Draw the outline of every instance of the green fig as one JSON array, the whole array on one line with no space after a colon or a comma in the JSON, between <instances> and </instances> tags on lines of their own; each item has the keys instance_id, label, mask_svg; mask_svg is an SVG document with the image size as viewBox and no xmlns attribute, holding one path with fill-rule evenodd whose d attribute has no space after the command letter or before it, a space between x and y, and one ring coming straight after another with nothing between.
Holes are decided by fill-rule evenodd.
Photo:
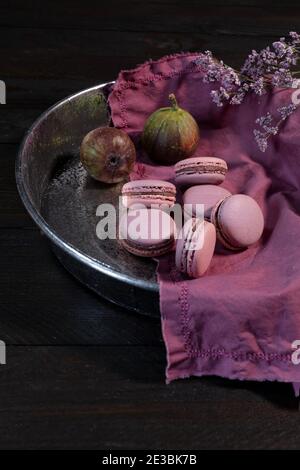
<instances>
[{"instance_id":1,"label":"green fig","mask_svg":"<svg viewBox=\"0 0 300 470\"><path fill-rule=\"evenodd\" d=\"M141 140L143 148L152 160L163 165L171 165L182 159L190 156L194 153L199 142L200 135L200 131L197 123L191 114L187 111L179 107L174 94L170 94L169 99L172 106L159 109L149 116L145 124Z\"/></svg>"}]
</instances>

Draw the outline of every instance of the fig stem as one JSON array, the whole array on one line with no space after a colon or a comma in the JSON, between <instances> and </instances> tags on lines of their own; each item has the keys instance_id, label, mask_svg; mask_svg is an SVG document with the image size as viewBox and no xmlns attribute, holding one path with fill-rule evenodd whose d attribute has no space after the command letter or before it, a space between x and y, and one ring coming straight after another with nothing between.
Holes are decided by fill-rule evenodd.
<instances>
[{"instance_id":1,"label":"fig stem","mask_svg":"<svg viewBox=\"0 0 300 470\"><path fill-rule=\"evenodd\" d=\"M169 94L169 100L173 109L178 109L178 106L177 101L175 95L176 94L171 93L173 94Z\"/></svg>"}]
</instances>

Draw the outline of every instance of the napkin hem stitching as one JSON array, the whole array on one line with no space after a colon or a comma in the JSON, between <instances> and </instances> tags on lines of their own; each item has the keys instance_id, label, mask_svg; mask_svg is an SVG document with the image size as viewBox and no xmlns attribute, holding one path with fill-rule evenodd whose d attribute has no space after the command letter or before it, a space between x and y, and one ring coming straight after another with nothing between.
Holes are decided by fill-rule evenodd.
<instances>
[{"instance_id":1,"label":"napkin hem stitching","mask_svg":"<svg viewBox=\"0 0 300 470\"><path fill-rule=\"evenodd\" d=\"M151 76L144 78L135 78L134 82L130 81L124 82L116 86L114 91L119 104L121 112L120 113L120 118L122 125L118 128L127 128L128 124L127 120L125 116L126 112L126 108L125 104L122 100L122 92L130 88L134 89L134 85L137 84L148 86L150 83L171 78L177 76L183 75L189 73L194 73L203 71L203 66L201 69L201 66L195 62L190 62L183 68L179 70L173 70L167 73L162 73ZM163 58L169 60L177 58L184 56L198 56L202 53L186 53L180 54L180 53L173 56L167 56ZM134 70L139 70L139 67L136 69ZM147 61L143 66L148 63Z\"/></svg>"},{"instance_id":2,"label":"napkin hem stitching","mask_svg":"<svg viewBox=\"0 0 300 470\"><path fill-rule=\"evenodd\" d=\"M186 282L181 280L178 271L174 265L170 267L170 276L177 290L180 283L179 301L181 316L180 314L181 332L184 342L184 347L189 358L201 357L199 358L211 358L215 360L225 358L233 359L237 361L252 360L264 360L268 362L276 361L291 362L291 353L266 353L244 352L233 352L227 351L223 348L213 349L203 349L193 346L191 338L192 332L188 326L188 318L189 304L188 300L189 292Z\"/></svg>"}]
</instances>

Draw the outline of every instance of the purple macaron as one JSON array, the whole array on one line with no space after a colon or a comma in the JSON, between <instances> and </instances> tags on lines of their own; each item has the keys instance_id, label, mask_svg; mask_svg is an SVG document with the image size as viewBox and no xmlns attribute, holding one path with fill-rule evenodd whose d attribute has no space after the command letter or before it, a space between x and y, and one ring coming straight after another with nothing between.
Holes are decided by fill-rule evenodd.
<instances>
[{"instance_id":1,"label":"purple macaron","mask_svg":"<svg viewBox=\"0 0 300 470\"><path fill-rule=\"evenodd\" d=\"M211 211L219 201L231 195L231 193L223 187L214 185L196 185L198 186L193 186L187 189L183 195L184 212L191 216L198 217L203 216L207 219L210 220Z\"/></svg>"},{"instance_id":2,"label":"purple macaron","mask_svg":"<svg viewBox=\"0 0 300 470\"><path fill-rule=\"evenodd\" d=\"M248 195L236 194L219 201L212 211L211 216L211 222L215 225L217 233L217 237L222 244L229 249L234 250L239 250L247 247L257 242L263 233L264 223L264 218L261 209L255 200Z\"/></svg>"},{"instance_id":3,"label":"purple macaron","mask_svg":"<svg viewBox=\"0 0 300 470\"><path fill-rule=\"evenodd\" d=\"M151 205L156 205L170 207L174 205L176 197L176 187L170 182L159 180L134 180L123 185L122 192L122 202L124 206L128 208L134 205L141 204L147 207L151 207Z\"/></svg>"},{"instance_id":4,"label":"purple macaron","mask_svg":"<svg viewBox=\"0 0 300 470\"><path fill-rule=\"evenodd\" d=\"M195 278L202 276L207 270L210 264L214 252L216 241L216 231L214 225L209 222L194 218L190 218L184 225L178 237L176 248L176 266L179 271L186 274L190 277Z\"/></svg>"},{"instance_id":5,"label":"purple macaron","mask_svg":"<svg viewBox=\"0 0 300 470\"><path fill-rule=\"evenodd\" d=\"M181 186L190 186L204 184L210 184L217 185L223 182L228 169L226 162L222 159L214 157L194 157L182 160L175 164L175 183Z\"/></svg>"},{"instance_id":6,"label":"purple macaron","mask_svg":"<svg viewBox=\"0 0 300 470\"><path fill-rule=\"evenodd\" d=\"M135 255L145 257L156 257L164 254L170 251L175 247L176 229L176 225L173 219L165 212L159 209L151 209L143 208L130 210L123 215L120 221L119 228L119 240L122 246L129 252Z\"/></svg>"}]
</instances>

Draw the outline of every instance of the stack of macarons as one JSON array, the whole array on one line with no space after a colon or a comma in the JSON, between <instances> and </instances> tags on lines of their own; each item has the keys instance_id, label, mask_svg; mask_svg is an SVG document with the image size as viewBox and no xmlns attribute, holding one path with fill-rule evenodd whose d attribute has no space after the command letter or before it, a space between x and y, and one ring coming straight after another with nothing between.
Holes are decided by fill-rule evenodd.
<instances>
[{"instance_id":1,"label":"stack of macarons","mask_svg":"<svg viewBox=\"0 0 300 470\"><path fill-rule=\"evenodd\" d=\"M204 219L215 226L217 239L227 248L231 250L241 250L253 244L258 241L262 234L264 225L264 219L260 208L256 201L249 196L242 194L233 195L226 189L219 185L225 180L226 174L228 170L226 162L220 158L210 157L197 157L180 161L175 166L175 182L182 187L184 191L183 196L183 203L185 210L192 217L197 217L197 204L203 205L204 213Z\"/></svg>"},{"instance_id":2,"label":"stack of macarons","mask_svg":"<svg viewBox=\"0 0 300 470\"><path fill-rule=\"evenodd\" d=\"M172 183L155 180L142 180L129 182L124 185L122 191L122 202L125 207L130 208L139 204L143 204L142 220L150 215L160 216L161 235L155 240L151 236L147 242L141 238L133 240L130 237L122 241L125 248L132 253L142 256L158 256L167 252L174 248L176 238L176 265L178 270L195 278L203 275L209 267L215 248L217 238L229 250L241 250L257 242L262 235L264 224L264 220L260 207L254 199L244 194L232 194L220 185L224 180L228 170L226 162L220 158L210 157L195 157L180 161L175 166L175 184L181 187L183 194L183 207L187 220L177 237L175 223L165 210L173 206L176 199L176 188ZM199 214L198 207L203 209ZM121 228L124 223L125 217L121 223ZM154 215L153 210L159 212Z\"/></svg>"},{"instance_id":3,"label":"stack of macarons","mask_svg":"<svg viewBox=\"0 0 300 470\"><path fill-rule=\"evenodd\" d=\"M159 180L137 180L126 183L122 189L122 205L129 210L122 217L120 221L119 232L119 239L124 248L131 253L138 256L151 257L160 256L174 249L176 237L176 225L173 219L166 211L174 205L176 200L176 187L171 183Z\"/></svg>"}]
</instances>

